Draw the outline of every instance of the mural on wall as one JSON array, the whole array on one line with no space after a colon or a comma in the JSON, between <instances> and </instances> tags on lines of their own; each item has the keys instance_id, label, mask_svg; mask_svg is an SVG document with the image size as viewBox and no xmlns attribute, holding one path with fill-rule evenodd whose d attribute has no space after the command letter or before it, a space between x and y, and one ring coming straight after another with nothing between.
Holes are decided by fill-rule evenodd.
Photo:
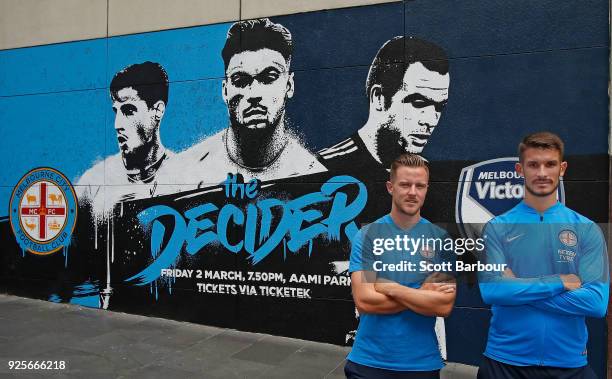
<instances>
[{"instance_id":1,"label":"mural on wall","mask_svg":"<svg viewBox=\"0 0 612 379\"><path fill-rule=\"evenodd\" d=\"M605 29L575 25L573 13L548 1L547 6L529 5L521 12L508 14L499 36L485 33L491 26L483 14L507 12L503 3L490 6L474 2L458 11L467 19L481 19L460 39L446 24L459 28L456 15L443 7L414 1L252 20L0 52L0 91L2 148L9 152L0 176L0 201L7 213L0 213L3 246L1 284L7 292L52 300L349 345L358 321L351 295L348 268L351 240L359 228L388 213L390 204L385 185L391 160L404 151L419 154L430 162L431 179L423 216L447 229L454 237L479 235L482 224L516 204L522 196L521 178L511 173L520 136L546 128L565 138L570 170L558 192L561 201L598 222L607 222L607 19L589 7L584 17ZM455 312L436 326L441 350L449 360L477 364L483 348L489 314L471 277L461 277ZM540 22L553 12L570 30L561 36L555 26ZM581 195L585 181L589 182L590 198ZM548 38L529 39L534 30ZM601 320L589 327L604 331ZM590 353L590 359L605 362L597 353ZM477 260L468 252L458 259ZM590 70L578 69L591 61Z\"/></svg>"},{"instance_id":2,"label":"mural on wall","mask_svg":"<svg viewBox=\"0 0 612 379\"><path fill-rule=\"evenodd\" d=\"M387 41L378 52L370 67L366 83L366 92L369 102L369 114L367 122L349 138L319 152L321 159L330 171L351 172L357 175L382 180L388 180L388 169L395 158L405 152L421 154L438 123L448 99L450 79L448 58L442 48L432 43L413 36L400 36Z\"/></svg>"},{"instance_id":3,"label":"mural on wall","mask_svg":"<svg viewBox=\"0 0 612 379\"><path fill-rule=\"evenodd\" d=\"M110 84L110 95L112 102L112 109L115 114L114 124L119 152L95 164L84 173L76 182L79 200L91 206L94 215L99 218L110 211L115 203L149 195L154 187L143 185L154 183L157 172L175 154L163 146L160 134L160 128L168 98L169 83L166 71L157 63L145 62L127 67L116 74ZM131 184L142 184L143 186L128 186Z\"/></svg>"}]
</instances>

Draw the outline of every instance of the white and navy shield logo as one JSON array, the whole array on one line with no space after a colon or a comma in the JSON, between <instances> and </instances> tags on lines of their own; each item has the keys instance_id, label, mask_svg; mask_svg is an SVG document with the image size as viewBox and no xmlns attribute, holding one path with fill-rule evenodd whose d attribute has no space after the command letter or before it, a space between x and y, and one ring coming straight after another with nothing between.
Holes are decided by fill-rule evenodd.
<instances>
[{"instance_id":1,"label":"white and navy shield logo","mask_svg":"<svg viewBox=\"0 0 612 379\"><path fill-rule=\"evenodd\" d=\"M575 247L577 244L577 235L571 230L566 230L568 229L561 231L558 236L561 243L568 247Z\"/></svg>"},{"instance_id":2,"label":"white and navy shield logo","mask_svg":"<svg viewBox=\"0 0 612 379\"><path fill-rule=\"evenodd\" d=\"M456 221L464 237L480 237L483 226L494 217L503 213L514 207L523 199L524 191L524 179L515 172L515 165L518 161L518 157L504 157L485 161L463 168L460 176L456 198ZM558 199L563 203L565 202L563 183L561 179L557 192Z\"/></svg>"},{"instance_id":3,"label":"white and navy shield logo","mask_svg":"<svg viewBox=\"0 0 612 379\"><path fill-rule=\"evenodd\" d=\"M68 245L76 223L78 205L73 187L67 178L60 172L51 168L37 168L24 175L15 187L11 196L9 213L11 226L18 243L24 252L29 251L34 254L47 255L55 252Z\"/></svg>"}]
</instances>

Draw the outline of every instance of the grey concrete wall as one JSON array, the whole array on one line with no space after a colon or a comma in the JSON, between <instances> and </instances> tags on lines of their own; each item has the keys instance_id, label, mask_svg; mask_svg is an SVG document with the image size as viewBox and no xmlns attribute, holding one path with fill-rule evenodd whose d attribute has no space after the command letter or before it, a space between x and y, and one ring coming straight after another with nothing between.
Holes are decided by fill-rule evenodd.
<instances>
[{"instance_id":1,"label":"grey concrete wall","mask_svg":"<svg viewBox=\"0 0 612 379\"><path fill-rule=\"evenodd\" d=\"M6 49L61 42L105 37L107 33L107 0L1 0L0 5L0 49Z\"/></svg>"},{"instance_id":2,"label":"grey concrete wall","mask_svg":"<svg viewBox=\"0 0 612 379\"><path fill-rule=\"evenodd\" d=\"M256 18L313 11L327 9L331 9L355 6L368 5L372 4L393 2L399 0L307 0L241 0L241 19L245 19Z\"/></svg>"},{"instance_id":3,"label":"grey concrete wall","mask_svg":"<svg viewBox=\"0 0 612 379\"><path fill-rule=\"evenodd\" d=\"M0 5L0 50L128 34L218 23L246 19L321 10L399 1L401 0L175 0L171 2L163 0L1 0Z\"/></svg>"},{"instance_id":4,"label":"grey concrete wall","mask_svg":"<svg viewBox=\"0 0 612 379\"><path fill-rule=\"evenodd\" d=\"M108 18L109 22L109 36L121 35L183 27L218 23L238 20L240 16L241 0L181 0L177 1L157 0L108 0L109 4Z\"/></svg>"}]
</instances>

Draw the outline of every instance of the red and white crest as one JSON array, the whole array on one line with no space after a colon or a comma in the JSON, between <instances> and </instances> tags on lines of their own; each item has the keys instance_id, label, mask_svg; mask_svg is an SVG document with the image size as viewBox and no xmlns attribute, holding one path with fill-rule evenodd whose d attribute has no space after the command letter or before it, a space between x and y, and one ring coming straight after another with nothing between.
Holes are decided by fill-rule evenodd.
<instances>
[{"instance_id":1,"label":"red and white crest","mask_svg":"<svg viewBox=\"0 0 612 379\"><path fill-rule=\"evenodd\" d=\"M66 224L67 207L65 194L57 184L51 181L43 180L32 184L23 194L19 202L19 218L22 229L32 240L40 242L47 242L53 240L64 228Z\"/></svg>"}]
</instances>

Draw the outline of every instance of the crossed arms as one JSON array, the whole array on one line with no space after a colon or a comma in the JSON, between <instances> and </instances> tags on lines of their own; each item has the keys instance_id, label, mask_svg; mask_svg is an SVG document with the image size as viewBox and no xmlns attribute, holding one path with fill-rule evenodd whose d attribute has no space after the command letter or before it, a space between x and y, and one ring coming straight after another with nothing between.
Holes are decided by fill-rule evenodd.
<instances>
[{"instance_id":1,"label":"crossed arms","mask_svg":"<svg viewBox=\"0 0 612 379\"><path fill-rule=\"evenodd\" d=\"M397 313L408 309L425 316L438 316L445 317L450 314L456 297L456 286L455 279L449 276L436 273L429 276L420 288L410 288L391 281L378 279L373 271L356 271L351 274L351 284L353 297L359 313L382 314L388 314Z\"/></svg>"},{"instance_id":2,"label":"crossed arms","mask_svg":"<svg viewBox=\"0 0 612 379\"><path fill-rule=\"evenodd\" d=\"M510 268L500 274L484 273L480 276L480 288L482 297L485 303L492 305L529 305L550 312L565 315L576 316L602 317L606 314L609 292L609 286L607 254L604 241L600 231L591 228L599 228L594 224L589 226L588 233L584 234L583 250L577 266L577 274L551 275L532 278L517 278ZM488 228L487 255L487 263L505 263L505 258L502 247L502 240L494 228Z\"/></svg>"}]
</instances>

